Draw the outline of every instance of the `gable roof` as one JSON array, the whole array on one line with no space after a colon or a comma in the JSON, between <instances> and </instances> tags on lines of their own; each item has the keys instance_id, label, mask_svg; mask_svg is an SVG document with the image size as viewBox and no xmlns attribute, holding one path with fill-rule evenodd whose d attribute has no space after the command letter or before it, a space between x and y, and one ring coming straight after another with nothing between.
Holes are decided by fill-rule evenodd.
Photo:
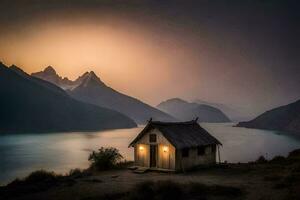
<instances>
[{"instance_id":1,"label":"gable roof","mask_svg":"<svg viewBox=\"0 0 300 200\"><path fill-rule=\"evenodd\" d=\"M216 138L211 135L203 128L197 123L197 120L195 120L184 122L168 122L152 121L150 120L146 126L130 144L129 147L132 146L148 132L153 129L158 129L171 144L176 148L180 149L193 147L209 145L214 144L218 144L222 145Z\"/></svg>"}]
</instances>

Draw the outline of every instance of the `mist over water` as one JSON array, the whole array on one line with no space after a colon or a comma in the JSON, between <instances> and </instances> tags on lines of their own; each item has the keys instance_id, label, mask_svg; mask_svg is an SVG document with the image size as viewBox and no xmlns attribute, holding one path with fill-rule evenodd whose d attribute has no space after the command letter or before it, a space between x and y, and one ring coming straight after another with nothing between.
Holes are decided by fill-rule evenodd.
<instances>
[{"instance_id":1,"label":"mist over water","mask_svg":"<svg viewBox=\"0 0 300 200\"><path fill-rule=\"evenodd\" d=\"M85 133L81 132L75 133L28 134L8 134L0 135L0 155L1 159L0 164L0 184L4 184L18 177L23 177L35 170L42 169L51 170L60 173L65 173L74 168L85 168L89 166L88 155L92 150L96 150L101 147L115 147L119 149L126 160L133 160L133 149L127 146L144 127L138 127L138 128L103 131ZM221 160L231 162L246 162L256 160L261 154L270 159L276 155L281 155L285 156L291 151L300 147L300 138L294 137L274 131L269 131L232 127L232 123L217 124L203 123L202 126L218 139L220 140L223 145L220 149L221 153Z\"/></svg>"}]
</instances>

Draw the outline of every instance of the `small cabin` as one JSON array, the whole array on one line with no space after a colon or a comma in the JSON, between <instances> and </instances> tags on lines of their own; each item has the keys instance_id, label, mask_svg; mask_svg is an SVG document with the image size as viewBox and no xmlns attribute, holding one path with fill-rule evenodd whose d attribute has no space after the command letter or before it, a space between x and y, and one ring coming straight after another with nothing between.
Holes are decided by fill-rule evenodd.
<instances>
[{"instance_id":1,"label":"small cabin","mask_svg":"<svg viewBox=\"0 0 300 200\"><path fill-rule=\"evenodd\" d=\"M216 138L211 135L203 128L199 124L196 120L184 122L163 122L150 120L145 127L130 144L129 147L134 147L134 159L136 167L142 167L157 170L182 171L201 165L210 165L216 163L217 150L219 153L219 145L222 145Z\"/></svg>"}]
</instances>

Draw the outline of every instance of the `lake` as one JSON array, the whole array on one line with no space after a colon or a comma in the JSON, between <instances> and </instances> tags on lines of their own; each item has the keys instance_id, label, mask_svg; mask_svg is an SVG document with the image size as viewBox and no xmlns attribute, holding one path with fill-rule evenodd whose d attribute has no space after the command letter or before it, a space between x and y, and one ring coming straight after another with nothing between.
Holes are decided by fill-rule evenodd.
<instances>
[{"instance_id":1,"label":"lake","mask_svg":"<svg viewBox=\"0 0 300 200\"><path fill-rule=\"evenodd\" d=\"M24 177L34 170L43 169L54 171L58 173L65 173L74 168L85 168L89 166L88 156L92 150L96 150L101 147L117 147L127 160L133 160L133 149L127 147L131 140L141 131L143 127L138 128L113 130L94 132L54 133L44 134L0 134L0 184L4 184L18 177ZM270 131L232 127L235 124L229 123L216 124L210 123L200 124L213 135L220 140L223 145L220 149L221 151L221 160L231 162L246 162L256 160L260 155L264 155L266 158L270 159L276 155L281 155L285 156L291 151L300 147L300 138L274 131Z\"/></svg>"}]
</instances>

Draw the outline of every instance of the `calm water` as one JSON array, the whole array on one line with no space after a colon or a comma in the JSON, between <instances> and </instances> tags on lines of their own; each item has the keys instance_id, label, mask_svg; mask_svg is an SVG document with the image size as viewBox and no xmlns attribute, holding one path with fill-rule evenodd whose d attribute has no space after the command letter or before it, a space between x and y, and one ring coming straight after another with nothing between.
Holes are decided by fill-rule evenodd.
<instances>
[{"instance_id":1,"label":"calm water","mask_svg":"<svg viewBox=\"0 0 300 200\"><path fill-rule=\"evenodd\" d=\"M133 156L133 150L128 148L129 142L138 134L142 127L137 128L116 130L88 133L62 133L40 134L14 134L0 135L0 184L4 184L12 180L17 177L23 177L32 171L39 169L51 170L60 173L64 173L73 168L86 168L89 164L87 159L90 152L104 146L106 147L111 146L119 149L126 159L132 160ZM273 131L269 131L232 127L233 124L228 123L224 124L210 124L206 123L201 125L224 144L221 148L221 160L231 162L246 162L255 160L261 155L265 155L269 159L276 155L281 155L286 156L290 151L300 147L300 138L284 135Z\"/></svg>"}]
</instances>

